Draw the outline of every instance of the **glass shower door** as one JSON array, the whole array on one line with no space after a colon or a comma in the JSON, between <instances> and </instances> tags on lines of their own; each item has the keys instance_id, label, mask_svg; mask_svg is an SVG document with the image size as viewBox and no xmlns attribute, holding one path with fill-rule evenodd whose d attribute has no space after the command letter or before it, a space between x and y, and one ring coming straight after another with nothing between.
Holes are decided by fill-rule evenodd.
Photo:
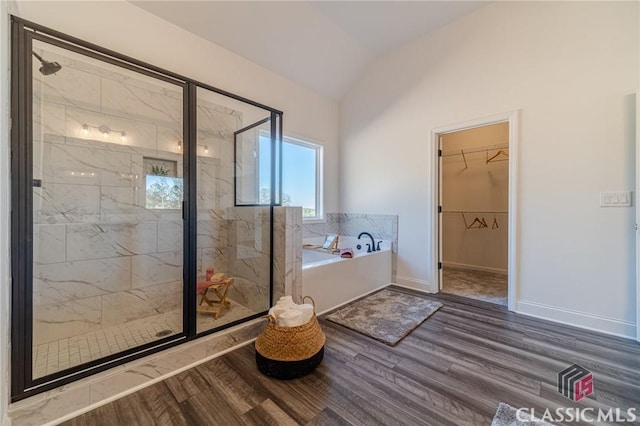
<instances>
[{"instance_id":1,"label":"glass shower door","mask_svg":"<svg viewBox=\"0 0 640 426\"><path fill-rule=\"evenodd\" d=\"M199 333L227 327L263 313L270 308L271 274L271 212L270 205L271 155L260 151L261 136L269 138L270 111L244 103L215 92L199 87L197 93L197 266L198 282L196 300L196 328Z\"/></svg>"},{"instance_id":2,"label":"glass shower door","mask_svg":"<svg viewBox=\"0 0 640 426\"><path fill-rule=\"evenodd\" d=\"M79 365L92 364L183 334L183 119L183 85L119 66L115 61L105 61L69 50L62 44L33 40L32 92L33 126L32 130L33 212L32 379L56 374Z\"/></svg>"},{"instance_id":3,"label":"glass shower door","mask_svg":"<svg viewBox=\"0 0 640 426\"><path fill-rule=\"evenodd\" d=\"M274 256L274 231L278 254L285 251L282 219L274 228L274 208L279 202L282 112L243 97L14 17L12 21L11 131L11 398L14 402L171 347L196 337L262 316L271 305L274 275L284 289L284 273ZM249 178L242 185L246 203L238 199L237 182Z\"/></svg>"}]
</instances>

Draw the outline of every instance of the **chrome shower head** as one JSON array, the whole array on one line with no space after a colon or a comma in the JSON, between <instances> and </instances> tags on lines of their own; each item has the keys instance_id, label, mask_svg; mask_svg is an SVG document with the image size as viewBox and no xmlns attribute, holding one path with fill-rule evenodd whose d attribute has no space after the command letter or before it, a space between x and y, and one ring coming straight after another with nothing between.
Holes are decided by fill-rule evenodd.
<instances>
[{"instance_id":1,"label":"chrome shower head","mask_svg":"<svg viewBox=\"0 0 640 426\"><path fill-rule=\"evenodd\" d=\"M39 70L44 76L54 74L61 70L62 66L57 62L50 62L45 60L35 52L31 53L40 61L42 65Z\"/></svg>"}]
</instances>

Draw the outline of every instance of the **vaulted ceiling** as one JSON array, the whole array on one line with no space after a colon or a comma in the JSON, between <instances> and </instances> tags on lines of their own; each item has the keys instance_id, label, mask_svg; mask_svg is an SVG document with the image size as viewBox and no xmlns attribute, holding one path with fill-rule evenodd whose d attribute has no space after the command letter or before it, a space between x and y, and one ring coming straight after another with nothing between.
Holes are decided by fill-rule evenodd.
<instances>
[{"instance_id":1,"label":"vaulted ceiling","mask_svg":"<svg viewBox=\"0 0 640 426\"><path fill-rule=\"evenodd\" d=\"M488 2L470 1L433 1L415 2L393 1L294 1L290 2L208 1L144 1L132 1L139 7L279 74L333 99L340 100L366 67L373 59L484 6Z\"/></svg>"}]
</instances>

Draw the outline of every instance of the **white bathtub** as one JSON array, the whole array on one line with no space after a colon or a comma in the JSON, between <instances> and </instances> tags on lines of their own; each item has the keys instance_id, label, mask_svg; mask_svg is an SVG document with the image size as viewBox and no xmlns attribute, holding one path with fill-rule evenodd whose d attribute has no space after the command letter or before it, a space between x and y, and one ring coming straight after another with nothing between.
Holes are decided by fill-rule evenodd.
<instances>
[{"instance_id":1,"label":"white bathtub","mask_svg":"<svg viewBox=\"0 0 640 426\"><path fill-rule=\"evenodd\" d=\"M302 295L310 295L316 303L316 312L320 313L332 309L353 299L390 284L392 267L391 246L390 241L383 241L380 245L382 250L371 253L366 253L366 243L371 240L340 236L338 248L353 248L356 257L349 259L345 259L338 256L314 250L303 249L302 282ZM305 244L322 244L322 238L305 239ZM360 249L355 248L359 243L363 247Z\"/></svg>"}]
</instances>

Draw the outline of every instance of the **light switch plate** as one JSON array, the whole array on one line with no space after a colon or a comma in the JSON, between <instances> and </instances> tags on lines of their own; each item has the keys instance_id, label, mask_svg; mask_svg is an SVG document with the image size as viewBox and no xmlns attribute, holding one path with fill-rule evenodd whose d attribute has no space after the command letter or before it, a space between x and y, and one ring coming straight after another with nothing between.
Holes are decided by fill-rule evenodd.
<instances>
[{"instance_id":1,"label":"light switch plate","mask_svg":"<svg viewBox=\"0 0 640 426\"><path fill-rule=\"evenodd\" d=\"M631 207L631 191L610 191L606 192L600 192L600 207Z\"/></svg>"}]
</instances>

